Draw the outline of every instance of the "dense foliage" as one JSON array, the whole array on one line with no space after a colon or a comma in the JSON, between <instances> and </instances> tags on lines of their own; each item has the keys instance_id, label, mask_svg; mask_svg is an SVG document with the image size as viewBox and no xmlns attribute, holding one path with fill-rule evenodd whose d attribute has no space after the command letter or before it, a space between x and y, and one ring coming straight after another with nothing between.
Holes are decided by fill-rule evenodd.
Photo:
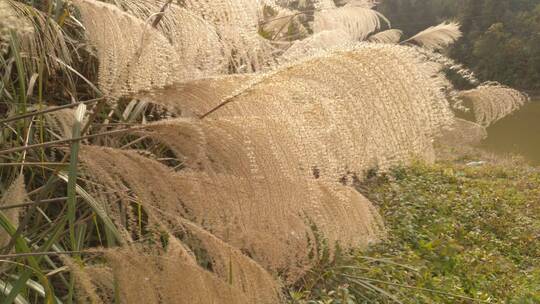
<instances>
[{"instance_id":1,"label":"dense foliage","mask_svg":"<svg viewBox=\"0 0 540 304\"><path fill-rule=\"evenodd\" d=\"M293 295L297 299L295 303L377 303L427 303L476 303L460 296L470 297L486 303L540 303L540 244L538 240L540 229L540 207L538 203L540 191L540 173L525 168L489 167L472 168L453 165L438 165L434 166L416 165L410 168L397 169L387 178L377 178L369 184L362 186L362 190L380 209L388 229L388 239L366 252L357 253L356 257L322 265ZM370 284L380 291L367 289L364 284Z\"/></svg>"},{"instance_id":2,"label":"dense foliage","mask_svg":"<svg viewBox=\"0 0 540 304\"><path fill-rule=\"evenodd\" d=\"M392 26L403 30L406 36L412 35L428 26L447 19L457 19L461 22L464 35L450 50L451 57L471 68L484 80L495 80L508 85L528 90L540 90L540 0L427 0L423 1L413 0L384 0L378 8L392 21Z\"/></svg>"}]
</instances>

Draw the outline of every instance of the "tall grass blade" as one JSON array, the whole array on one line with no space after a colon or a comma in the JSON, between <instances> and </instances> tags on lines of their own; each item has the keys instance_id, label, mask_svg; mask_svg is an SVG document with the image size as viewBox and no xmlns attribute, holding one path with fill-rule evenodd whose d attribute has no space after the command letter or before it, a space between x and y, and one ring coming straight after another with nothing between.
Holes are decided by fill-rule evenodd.
<instances>
[{"instance_id":1,"label":"tall grass blade","mask_svg":"<svg viewBox=\"0 0 540 304\"><path fill-rule=\"evenodd\" d=\"M72 248L72 250L78 250L76 239L75 230L76 210L77 196L76 192L77 178L77 171L78 153L80 145L80 141L74 141L71 146L70 159L70 163L68 173L67 196L68 198L67 203L68 209L67 214L69 226L69 231ZM73 126L73 138L80 137L81 126L86 109L86 105L80 104L77 109L75 122Z\"/></svg>"},{"instance_id":2,"label":"tall grass blade","mask_svg":"<svg viewBox=\"0 0 540 304\"><path fill-rule=\"evenodd\" d=\"M29 288L33 290L42 297L46 296L45 295L45 290L41 284L31 279L28 279L26 283L26 284ZM55 298L57 304L62 304L62 301L56 297ZM13 278L17 279L20 277L16 276L12 276Z\"/></svg>"},{"instance_id":3,"label":"tall grass blade","mask_svg":"<svg viewBox=\"0 0 540 304\"><path fill-rule=\"evenodd\" d=\"M123 243L123 239L120 233L114 224L104 208L103 209L104 204L99 202L94 198L84 189L80 186L76 184L76 192L83 200L87 202L92 209L103 223L105 227L106 236L108 232L111 237L119 243L121 244ZM58 177L63 180L67 182L69 178L67 172L63 171L58 173Z\"/></svg>"},{"instance_id":4,"label":"tall grass blade","mask_svg":"<svg viewBox=\"0 0 540 304\"><path fill-rule=\"evenodd\" d=\"M5 295L9 295L12 290L13 286L10 284L0 279L0 289L1 293ZM17 295L14 300L13 303L18 304L29 304L29 302L20 295Z\"/></svg>"},{"instance_id":5,"label":"tall grass blade","mask_svg":"<svg viewBox=\"0 0 540 304\"><path fill-rule=\"evenodd\" d=\"M16 32L15 33L12 29L11 34L10 45L12 52L14 55L15 63L17 71L18 77L17 76L18 82L19 95L20 100L19 101L22 105L22 109L18 109L22 113L26 112L27 93L26 86L26 75L25 70L20 51L18 47L18 40Z\"/></svg>"},{"instance_id":6,"label":"tall grass blade","mask_svg":"<svg viewBox=\"0 0 540 304\"><path fill-rule=\"evenodd\" d=\"M8 296L4 299L3 303L8 304L13 302L16 297L26 284L26 282L31 276L33 271L35 275L37 275L46 292L45 303L54 303L53 291L48 280L40 269L39 261L36 257L29 256L26 259L32 270L26 270L16 283ZM15 245L17 252L24 252L28 253L32 252L24 238L17 234L17 230L10 222L3 212L0 212L0 225L11 237L15 236Z\"/></svg>"}]
</instances>

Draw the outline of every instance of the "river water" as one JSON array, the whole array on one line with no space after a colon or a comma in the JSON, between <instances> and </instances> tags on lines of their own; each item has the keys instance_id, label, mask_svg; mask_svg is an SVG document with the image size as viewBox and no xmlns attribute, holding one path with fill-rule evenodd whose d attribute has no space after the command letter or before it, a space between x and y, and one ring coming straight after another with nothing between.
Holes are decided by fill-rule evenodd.
<instances>
[{"instance_id":1,"label":"river water","mask_svg":"<svg viewBox=\"0 0 540 304\"><path fill-rule=\"evenodd\" d=\"M499 121L488 128L488 138L483 142L482 147L490 151L500 155L517 154L521 155L529 162L534 165L540 165L540 98L529 103L513 114Z\"/></svg>"}]
</instances>

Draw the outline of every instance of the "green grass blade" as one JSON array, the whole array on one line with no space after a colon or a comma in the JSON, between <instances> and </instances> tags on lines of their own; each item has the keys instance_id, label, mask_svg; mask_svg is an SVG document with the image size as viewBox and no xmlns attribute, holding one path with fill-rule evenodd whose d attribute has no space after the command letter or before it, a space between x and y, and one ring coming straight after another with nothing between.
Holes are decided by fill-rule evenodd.
<instances>
[{"instance_id":1,"label":"green grass blade","mask_svg":"<svg viewBox=\"0 0 540 304\"><path fill-rule=\"evenodd\" d=\"M10 284L0 279L0 290L2 294L6 295L6 296L10 294L13 289L13 286ZM29 302L20 295L17 295L13 301L13 303L18 304L29 304Z\"/></svg>"},{"instance_id":2,"label":"green grass blade","mask_svg":"<svg viewBox=\"0 0 540 304\"><path fill-rule=\"evenodd\" d=\"M45 303L55 303L53 295L53 291L47 279L41 270L38 259L29 255L26 259L32 270L26 270L25 272L13 287L11 292L3 302L7 304L12 303L16 297L26 284L26 280L31 277L32 271L39 278L46 291ZM22 236L17 235L17 230L8 219L3 212L0 211L0 225L10 236L15 237L15 247L18 252L29 253L32 251Z\"/></svg>"},{"instance_id":3,"label":"green grass blade","mask_svg":"<svg viewBox=\"0 0 540 304\"><path fill-rule=\"evenodd\" d=\"M26 111L27 94L26 85L26 79L25 70L20 51L18 47L18 40L16 32L12 30L10 33L11 34L10 41L10 47L14 55L16 68L17 68L19 96L20 100L19 101L22 105L22 109L19 109L20 113L25 113Z\"/></svg>"},{"instance_id":4,"label":"green grass blade","mask_svg":"<svg viewBox=\"0 0 540 304\"><path fill-rule=\"evenodd\" d=\"M78 185L76 185L76 192L83 200L87 202L92 209L103 223L106 229L105 228L106 236L108 232L113 236L115 240L121 244L123 243L123 239L120 233L114 224L104 208L104 204L98 201L88 193L88 192ZM59 178L67 182L69 177L65 171L62 171L57 174Z\"/></svg>"},{"instance_id":5,"label":"green grass blade","mask_svg":"<svg viewBox=\"0 0 540 304\"><path fill-rule=\"evenodd\" d=\"M31 279L26 280L26 284L29 288L33 290L42 297L46 296L45 295L45 290L41 284ZM57 298L55 298L57 304L62 304L61 300ZM15 275L14 275L10 277L12 277L16 279L19 279L19 277Z\"/></svg>"},{"instance_id":6,"label":"green grass blade","mask_svg":"<svg viewBox=\"0 0 540 304\"><path fill-rule=\"evenodd\" d=\"M76 191L78 171L77 173L78 165L78 153L80 145L80 141L73 141L71 145L70 162L68 173L67 192L67 204L68 208L67 213L69 228L69 232L72 250L79 250L77 245L75 229L77 196ZM81 126L86 109L86 105L80 104L76 111L76 118L73 126L72 133L73 138L80 137Z\"/></svg>"}]
</instances>

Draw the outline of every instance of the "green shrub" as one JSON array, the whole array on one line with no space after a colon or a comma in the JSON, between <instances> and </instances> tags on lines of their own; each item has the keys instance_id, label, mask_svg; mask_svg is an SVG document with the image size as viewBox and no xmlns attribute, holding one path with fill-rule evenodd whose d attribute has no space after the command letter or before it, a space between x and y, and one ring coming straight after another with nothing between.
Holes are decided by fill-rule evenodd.
<instances>
[{"instance_id":1,"label":"green shrub","mask_svg":"<svg viewBox=\"0 0 540 304\"><path fill-rule=\"evenodd\" d=\"M359 252L338 262L342 266L326 265L318 274L332 274L313 286L313 290L303 291L304 299L295 303L341 303L338 296L330 299L329 295L339 294L346 285L354 287L352 291L358 303L470 303L477 302L457 296L463 296L489 303L540 303L540 172L526 168L487 167L473 168L454 165L442 165L428 166L419 164L412 167L396 169L386 177L373 179L359 187L380 209L388 228L388 238L365 252ZM388 294L364 288L357 289L352 279L369 283L383 290ZM364 298L355 295L355 288ZM297 286L298 290L305 290L304 286Z\"/></svg>"}]
</instances>

